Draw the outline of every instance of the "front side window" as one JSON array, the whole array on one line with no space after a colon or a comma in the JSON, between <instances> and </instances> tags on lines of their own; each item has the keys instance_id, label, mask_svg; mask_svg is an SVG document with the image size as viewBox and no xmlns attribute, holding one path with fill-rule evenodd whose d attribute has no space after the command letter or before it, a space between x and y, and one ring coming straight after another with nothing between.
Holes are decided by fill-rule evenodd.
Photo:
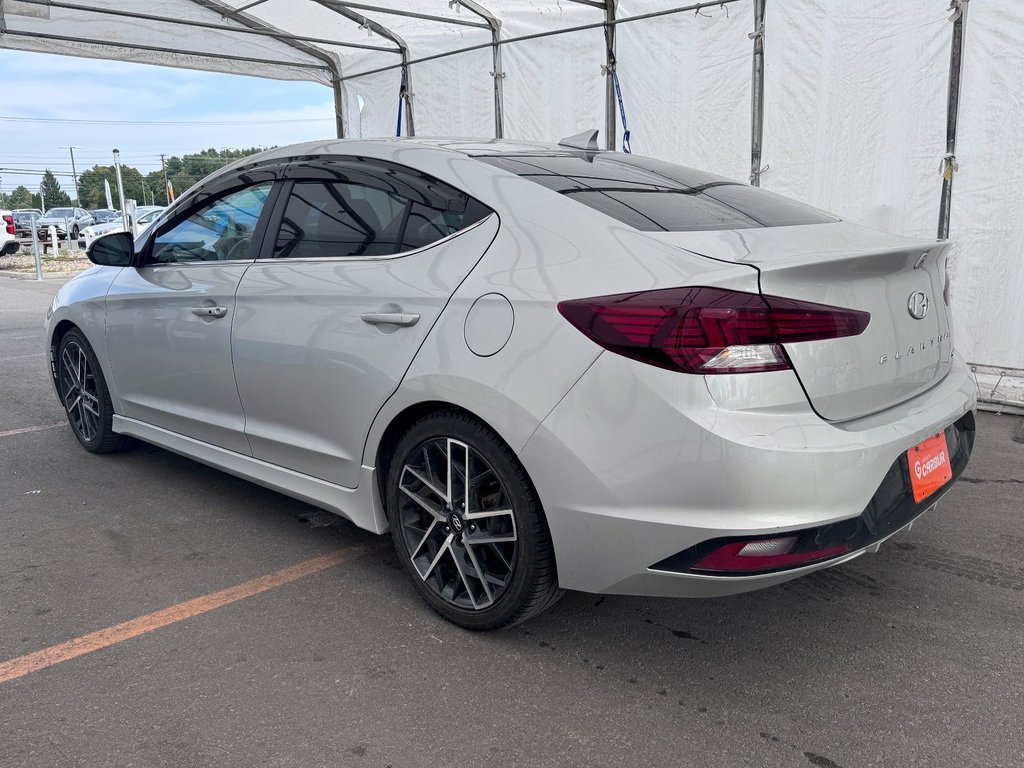
<instances>
[{"instance_id":1,"label":"front side window","mask_svg":"<svg viewBox=\"0 0 1024 768\"><path fill-rule=\"evenodd\" d=\"M453 234L486 217L491 211L466 195L437 180L388 167L377 178L361 170L346 177L339 172L337 181L296 181L289 197L275 242L274 258L318 258L378 256L395 254L423 247Z\"/></svg>"},{"instance_id":2,"label":"front side window","mask_svg":"<svg viewBox=\"0 0 1024 768\"><path fill-rule=\"evenodd\" d=\"M248 258L251 242L264 205L273 185L268 182L231 192L206 205L157 235L154 239L149 263L171 263L243 260Z\"/></svg>"}]
</instances>

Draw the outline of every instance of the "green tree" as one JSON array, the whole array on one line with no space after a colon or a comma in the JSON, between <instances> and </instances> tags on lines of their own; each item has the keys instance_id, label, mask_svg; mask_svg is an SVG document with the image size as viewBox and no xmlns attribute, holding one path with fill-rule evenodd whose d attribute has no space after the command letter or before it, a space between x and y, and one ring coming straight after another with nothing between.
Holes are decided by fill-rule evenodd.
<instances>
[{"instance_id":1,"label":"green tree","mask_svg":"<svg viewBox=\"0 0 1024 768\"><path fill-rule=\"evenodd\" d=\"M79 177L78 186L82 206L89 209L107 208L104 180L109 181L114 209L119 210L121 206L114 166L96 166L81 173ZM140 171L133 166L121 165L122 179L126 198L137 200L140 206L150 199L143 187L143 177ZM155 191L150 184L149 192Z\"/></svg>"},{"instance_id":2,"label":"green tree","mask_svg":"<svg viewBox=\"0 0 1024 768\"><path fill-rule=\"evenodd\" d=\"M20 185L13 190L9 196L9 201L10 207L15 209L32 207L33 197L32 193L24 186Z\"/></svg>"},{"instance_id":3,"label":"green tree","mask_svg":"<svg viewBox=\"0 0 1024 768\"><path fill-rule=\"evenodd\" d=\"M45 199L47 208L72 206L71 198L64 192L53 173L49 169L45 169L41 184L41 192Z\"/></svg>"}]
</instances>

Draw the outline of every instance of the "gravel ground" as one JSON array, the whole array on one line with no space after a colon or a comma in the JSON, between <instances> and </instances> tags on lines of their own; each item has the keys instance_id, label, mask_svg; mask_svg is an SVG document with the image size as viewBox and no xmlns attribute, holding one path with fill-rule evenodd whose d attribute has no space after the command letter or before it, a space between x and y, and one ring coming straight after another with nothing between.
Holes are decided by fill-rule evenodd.
<instances>
[{"instance_id":1,"label":"gravel ground","mask_svg":"<svg viewBox=\"0 0 1024 768\"><path fill-rule=\"evenodd\" d=\"M41 255L41 265L43 273L61 273L78 272L87 269L93 265L88 259L84 250L66 250L62 248L55 256L52 251L48 251L46 255ZM15 255L0 256L0 271L4 271L29 274L35 274L35 262L31 242L22 242L20 251Z\"/></svg>"}]
</instances>

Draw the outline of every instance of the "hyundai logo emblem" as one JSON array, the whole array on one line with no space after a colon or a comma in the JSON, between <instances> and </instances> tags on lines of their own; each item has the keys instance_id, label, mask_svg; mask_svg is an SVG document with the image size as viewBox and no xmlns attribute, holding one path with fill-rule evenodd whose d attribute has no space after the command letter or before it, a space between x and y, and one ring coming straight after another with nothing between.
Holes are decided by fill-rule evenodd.
<instances>
[{"instance_id":1,"label":"hyundai logo emblem","mask_svg":"<svg viewBox=\"0 0 1024 768\"><path fill-rule=\"evenodd\" d=\"M458 515L452 514L450 524L452 528L456 533L460 533L463 528L463 523Z\"/></svg>"},{"instance_id":2,"label":"hyundai logo emblem","mask_svg":"<svg viewBox=\"0 0 1024 768\"><path fill-rule=\"evenodd\" d=\"M923 291L917 291L910 294L907 305L909 314L914 318L919 320L924 318L928 312L929 304L928 296Z\"/></svg>"}]
</instances>

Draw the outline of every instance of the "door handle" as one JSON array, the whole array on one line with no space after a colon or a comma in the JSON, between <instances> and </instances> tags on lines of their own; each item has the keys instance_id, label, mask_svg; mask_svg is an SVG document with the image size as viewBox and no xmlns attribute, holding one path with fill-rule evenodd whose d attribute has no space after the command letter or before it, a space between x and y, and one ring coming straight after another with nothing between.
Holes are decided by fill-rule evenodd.
<instances>
[{"instance_id":1,"label":"door handle","mask_svg":"<svg viewBox=\"0 0 1024 768\"><path fill-rule=\"evenodd\" d=\"M223 318L227 313L227 307L218 306L206 307L199 306L201 307L192 307L191 312L195 315L208 318Z\"/></svg>"},{"instance_id":2,"label":"door handle","mask_svg":"<svg viewBox=\"0 0 1024 768\"><path fill-rule=\"evenodd\" d=\"M372 325L385 324L390 324L405 327L409 327L415 325L420 318L419 314L396 312L398 313L365 313L361 315L361 319L365 322Z\"/></svg>"}]
</instances>

